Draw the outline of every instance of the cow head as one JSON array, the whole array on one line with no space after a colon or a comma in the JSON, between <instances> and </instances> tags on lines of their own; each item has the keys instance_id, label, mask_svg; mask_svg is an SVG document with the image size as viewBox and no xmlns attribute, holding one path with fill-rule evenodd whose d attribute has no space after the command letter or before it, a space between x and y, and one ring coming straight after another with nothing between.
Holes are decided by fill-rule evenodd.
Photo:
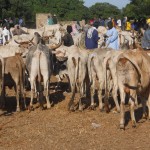
<instances>
[{"instance_id":1,"label":"cow head","mask_svg":"<svg viewBox=\"0 0 150 150\"><path fill-rule=\"evenodd\" d=\"M18 42L17 40L13 40L18 44L19 47L26 49L27 48L28 49L31 45L35 44L32 42L33 38L32 39L28 41Z\"/></svg>"}]
</instances>

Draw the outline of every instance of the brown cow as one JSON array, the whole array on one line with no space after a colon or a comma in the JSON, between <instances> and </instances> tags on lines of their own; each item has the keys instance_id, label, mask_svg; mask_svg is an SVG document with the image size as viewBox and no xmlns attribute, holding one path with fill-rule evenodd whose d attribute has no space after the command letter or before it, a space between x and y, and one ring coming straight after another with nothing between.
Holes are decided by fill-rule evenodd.
<instances>
[{"instance_id":1,"label":"brown cow","mask_svg":"<svg viewBox=\"0 0 150 150\"><path fill-rule=\"evenodd\" d=\"M123 129L124 129L125 123L125 106L124 108L125 102L125 98L126 94L128 94L130 107L131 117L133 127L137 126L136 125L136 122L134 112L134 108L136 104L137 106L137 95L138 95L142 98L141 100L143 107L143 116L144 118L147 117L146 110L146 104L147 102L148 110L148 117L150 120L150 67L149 69L150 63L150 57L143 51L136 50L132 51L128 51L127 53L122 53L118 58L117 70L118 82L119 89L120 93L121 100L120 107L121 111L120 122L120 128Z\"/></svg>"},{"instance_id":2,"label":"brown cow","mask_svg":"<svg viewBox=\"0 0 150 150\"><path fill-rule=\"evenodd\" d=\"M1 65L0 70L2 71L1 82L1 89L2 87L1 92L2 102L4 102L5 90L5 86L11 87L15 86L14 87L16 93L17 105L16 111L20 111L19 98L20 97L19 94L23 94L23 96L25 96L23 82L24 82L24 78L25 66L21 57L21 56L16 55L18 56L13 56L5 58L2 58L0 55ZM4 107L4 103L1 103L2 107ZM24 103L25 104L25 100ZM23 105L25 106L27 105Z\"/></svg>"}]
</instances>

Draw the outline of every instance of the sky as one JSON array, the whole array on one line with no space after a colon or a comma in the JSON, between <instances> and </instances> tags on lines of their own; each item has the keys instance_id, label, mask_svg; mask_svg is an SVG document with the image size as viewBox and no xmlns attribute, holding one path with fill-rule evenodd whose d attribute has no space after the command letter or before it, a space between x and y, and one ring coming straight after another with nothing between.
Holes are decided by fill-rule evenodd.
<instances>
[{"instance_id":1,"label":"sky","mask_svg":"<svg viewBox=\"0 0 150 150\"><path fill-rule=\"evenodd\" d=\"M83 4L88 7L89 7L95 4L96 3L101 3L106 2L112 4L116 6L120 9L121 9L126 6L126 5L130 3L130 0L84 0L85 3Z\"/></svg>"}]
</instances>

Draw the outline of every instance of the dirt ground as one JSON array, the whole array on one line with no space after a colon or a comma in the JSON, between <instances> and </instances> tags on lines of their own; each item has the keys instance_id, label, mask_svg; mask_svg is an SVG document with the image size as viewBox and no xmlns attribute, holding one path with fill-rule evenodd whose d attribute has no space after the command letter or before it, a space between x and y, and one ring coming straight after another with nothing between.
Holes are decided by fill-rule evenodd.
<instances>
[{"instance_id":1,"label":"dirt ground","mask_svg":"<svg viewBox=\"0 0 150 150\"><path fill-rule=\"evenodd\" d=\"M119 123L119 114L115 114L111 112L108 115L104 112L100 112L97 107L95 111L90 110L86 109L82 112L77 111L73 112L67 111L67 105L69 101L71 94L64 92L67 86L65 82L61 86L63 90L57 92L53 92L53 88L51 88L50 93L50 99L53 103L53 107L48 110L42 110L39 108L35 108L35 110L30 112L26 110L18 113L14 112L16 103L13 90L7 90L7 96L6 100L7 108L7 112L0 115L0 150L150 150L150 121L141 119L142 112L141 105L136 109L137 128L132 128L130 119L129 110L129 105L126 106L126 129L121 131L118 127ZM27 92L27 101L29 101L30 92ZM78 100L78 94L75 99ZM55 83L51 84L51 86L56 84Z\"/></svg>"}]
</instances>

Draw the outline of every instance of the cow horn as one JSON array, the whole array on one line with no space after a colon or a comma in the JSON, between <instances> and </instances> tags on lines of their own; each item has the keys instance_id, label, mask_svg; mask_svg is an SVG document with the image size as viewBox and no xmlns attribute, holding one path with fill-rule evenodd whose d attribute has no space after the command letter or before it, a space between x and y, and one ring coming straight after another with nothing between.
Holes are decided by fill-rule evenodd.
<instances>
[{"instance_id":1,"label":"cow horn","mask_svg":"<svg viewBox=\"0 0 150 150\"><path fill-rule=\"evenodd\" d=\"M21 42L19 42L15 40L14 40L17 44L21 44Z\"/></svg>"},{"instance_id":2,"label":"cow horn","mask_svg":"<svg viewBox=\"0 0 150 150\"><path fill-rule=\"evenodd\" d=\"M34 37L30 40L29 39L29 43L33 43L31 44L35 45L33 41Z\"/></svg>"},{"instance_id":3,"label":"cow horn","mask_svg":"<svg viewBox=\"0 0 150 150\"><path fill-rule=\"evenodd\" d=\"M59 48L62 44L62 42L60 42L60 43L54 46L50 46L51 49L55 49Z\"/></svg>"}]
</instances>

